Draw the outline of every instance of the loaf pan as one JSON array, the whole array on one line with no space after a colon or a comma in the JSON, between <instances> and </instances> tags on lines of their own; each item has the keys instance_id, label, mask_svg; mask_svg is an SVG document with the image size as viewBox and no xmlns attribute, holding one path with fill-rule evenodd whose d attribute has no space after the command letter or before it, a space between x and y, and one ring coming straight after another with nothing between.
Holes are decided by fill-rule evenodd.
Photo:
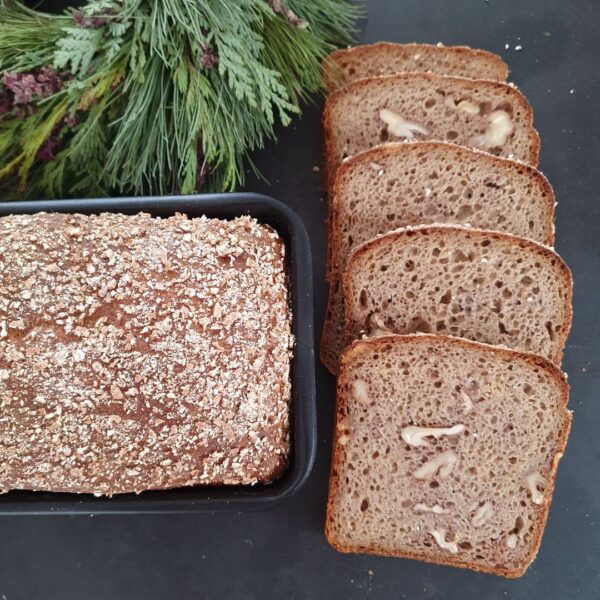
<instances>
[{"instance_id":1,"label":"loaf pan","mask_svg":"<svg viewBox=\"0 0 600 600\"><path fill-rule=\"evenodd\" d=\"M249 215L274 228L285 242L288 260L289 285L293 319L292 330L296 341L291 367L292 391L291 420L291 452L288 467L279 479L269 485L257 484L253 486L199 486L115 496L111 498L82 494L15 491L0 495L0 515L26 514L30 515L67 514L222 512L254 510L271 507L296 493L306 480L313 466L316 448L316 419L313 324L312 265L309 241L305 228L297 214L283 203L267 196L250 193L232 193L189 196L147 197L102 199L60 200L0 203L0 216L46 212L93 214L108 212L131 214L142 212L165 218L179 212L191 218L203 216L228 219L244 215Z\"/></svg>"}]
</instances>

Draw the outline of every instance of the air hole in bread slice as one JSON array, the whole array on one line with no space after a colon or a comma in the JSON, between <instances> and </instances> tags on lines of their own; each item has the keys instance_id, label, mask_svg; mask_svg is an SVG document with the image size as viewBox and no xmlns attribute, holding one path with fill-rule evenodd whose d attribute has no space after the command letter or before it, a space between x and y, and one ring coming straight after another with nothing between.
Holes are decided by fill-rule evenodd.
<instances>
[{"instance_id":1,"label":"air hole in bread slice","mask_svg":"<svg viewBox=\"0 0 600 600\"><path fill-rule=\"evenodd\" d=\"M360 293L359 298L359 300L361 308L366 309L368 305L368 296L366 290L362 289Z\"/></svg>"}]
</instances>

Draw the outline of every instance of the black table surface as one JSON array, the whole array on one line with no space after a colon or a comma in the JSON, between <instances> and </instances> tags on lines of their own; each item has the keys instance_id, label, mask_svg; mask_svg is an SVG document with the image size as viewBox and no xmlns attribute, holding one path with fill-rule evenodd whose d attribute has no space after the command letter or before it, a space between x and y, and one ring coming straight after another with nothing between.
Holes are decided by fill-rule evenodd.
<instances>
[{"instance_id":1,"label":"black table surface","mask_svg":"<svg viewBox=\"0 0 600 600\"><path fill-rule=\"evenodd\" d=\"M511 78L531 101L542 142L541 167L552 183L557 195L557 248L571 267L575 279L573 327L565 353L564 368L569 374L574 420L567 451L560 465L554 499L539 556L524 578L512 580L406 560L339 554L328 546L323 533L334 404L334 379L317 364L319 434L317 459L312 475L298 495L273 510L252 513L146 516L6 517L0 519L0 600L213 599L461 599L600 599L600 429L599 366L600 352L599 307L600 141L600 3L596 0L420 0L371 0L367 2L368 17L362 24L361 41L439 42L485 48L501 54L511 67ZM250 178L245 189L271 194L296 209L309 230L314 258L316 333L320 333L327 292L324 276L326 241L324 193L319 190L320 174L313 171L321 158L320 101L315 101L293 125L279 131L279 145L271 144L255 158L271 185Z\"/></svg>"}]
</instances>

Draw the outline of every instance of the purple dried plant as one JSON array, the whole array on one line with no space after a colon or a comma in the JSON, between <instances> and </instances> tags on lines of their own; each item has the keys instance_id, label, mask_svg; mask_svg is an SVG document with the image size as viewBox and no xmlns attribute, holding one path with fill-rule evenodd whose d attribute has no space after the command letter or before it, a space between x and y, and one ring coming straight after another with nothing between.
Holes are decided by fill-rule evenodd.
<instances>
[{"instance_id":1,"label":"purple dried plant","mask_svg":"<svg viewBox=\"0 0 600 600\"><path fill-rule=\"evenodd\" d=\"M52 65L47 65L41 68L36 78L41 87L40 97L45 97L49 96L59 91L62 86L64 80Z\"/></svg>"},{"instance_id":2,"label":"purple dried plant","mask_svg":"<svg viewBox=\"0 0 600 600\"><path fill-rule=\"evenodd\" d=\"M43 144L37 152L36 159L41 162L46 163L54 161L56 157L55 152L58 146L58 141L52 134Z\"/></svg>"},{"instance_id":3,"label":"purple dried plant","mask_svg":"<svg viewBox=\"0 0 600 600\"><path fill-rule=\"evenodd\" d=\"M35 96L41 95L42 90L42 86L36 79L35 75L31 73L15 73L5 72L2 81L4 89L12 94L12 105L22 105L29 104Z\"/></svg>"},{"instance_id":4,"label":"purple dried plant","mask_svg":"<svg viewBox=\"0 0 600 600\"><path fill-rule=\"evenodd\" d=\"M210 44L206 43L201 43L201 49L200 62L203 68L207 70L211 69L218 64L219 58L217 52Z\"/></svg>"},{"instance_id":5,"label":"purple dried plant","mask_svg":"<svg viewBox=\"0 0 600 600\"><path fill-rule=\"evenodd\" d=\"M75 22L78 26L84 29L97 29L106 25L110 17L116 14L115 10L111 8L102 9L99 14L91 16L86 15L82 11L74 9L72 11L72 15Z\"/></svg>"}]
</instances>

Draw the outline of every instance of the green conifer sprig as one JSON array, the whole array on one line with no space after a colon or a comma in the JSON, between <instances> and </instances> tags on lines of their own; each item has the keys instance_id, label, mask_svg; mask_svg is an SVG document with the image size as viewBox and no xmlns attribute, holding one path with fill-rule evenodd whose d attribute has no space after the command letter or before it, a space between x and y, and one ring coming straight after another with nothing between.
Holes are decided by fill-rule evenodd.
<instances>
[{"instance_id":1,"label":"green conifer sprig","mask_svg":"<svg viewBox=\"0 0 600 600\"><path fill-rule=\"evenodd\" d=\"M95 196L113 193L184 193L233 190L243 181L250 153L274 136L276 122L288 123L300 110L300 101L322 88L321 60L333 47L351 42L360 9L348 0L90 0L82 8L55 16L30 9L18 0L0 0L0 195L5 198L29 198Z\"/></svg>"}]
</instances>

